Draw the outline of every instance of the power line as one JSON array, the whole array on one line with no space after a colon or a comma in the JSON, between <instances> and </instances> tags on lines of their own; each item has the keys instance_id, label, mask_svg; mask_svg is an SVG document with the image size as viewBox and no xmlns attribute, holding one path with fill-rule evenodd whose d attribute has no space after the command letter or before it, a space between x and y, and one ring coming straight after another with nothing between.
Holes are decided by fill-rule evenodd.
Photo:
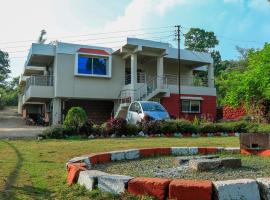
<instances>
[{"instance_id":1,"label":"power line","mask_svg":"<svg viewBox=\"0 0 270 200\"><path fill-rule=\"evenodd\" d=\"M96 32L80 35L74 35L64 36L56 37L46 38L52 40L57 40L59 38L65 38L80 37L92 35L96 35L109 34L119 33L128 32L139 31L146 30L163 29L173 27L171 26L165 26L163 27L152 27L146 28L134 29L126 30L122 30L107 32ZM36 41L33 39L29 40L14 41L6 42L0 42L0 44L18 43L29 42Z\"/></svg>"},{"instance_id":2,"label":"power line","mask_svg":"<svg viewBox=\"0 0 270 200\"><path fill-rule=\"evenodd\" d=\"M69 42L79 42L84 41L99 40L108 40L112 38L127 37L129 36L127 35L118 35L120 36L107 37L95 38L81 39L70 41L66 41ZM173 31L160 31L158 32L148 32L140 34L136 34L136 36L147 35L161 33L168 33ZM17 48L28 47L28 44L27 46L25 45L21 46L12 46L0 47L3 49L8 49Z\"/></svg>"},{"instance_id":3,"label":"power line","mask_svg":"<svg viewBox=\"0 0 270 200\"><path fill-rule=\"evenodd\" d=\"M169 34L171 35L165 35L159 36L148 38L140 38L143 39L161 39L159 40L164 39L166 38L167 39L173 36L173 34ZM107 44L126 42L126 40L116 40L118 41L114 41L99 43L91 44L92 46L97 45L103 44ZM29 53L27 52L31 49L27 49L25 50L10 52L8 52L9 54L14 53ZM17 58L24 58L27 56L22 57L18 56L20 57L14 56L16 57L10 57L10 59ZM121 46L110 47L108 48L117 49L115 48L119 48L122 46L120 45Z\"/></svg>"}]
</instances>

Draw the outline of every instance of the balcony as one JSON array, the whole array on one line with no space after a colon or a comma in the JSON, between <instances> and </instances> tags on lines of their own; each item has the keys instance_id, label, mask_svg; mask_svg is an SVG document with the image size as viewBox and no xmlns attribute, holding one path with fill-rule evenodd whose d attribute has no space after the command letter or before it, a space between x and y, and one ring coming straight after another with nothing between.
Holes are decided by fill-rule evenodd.
<instances>
[{"instance_id":1,"label":"balcony","mask_svg":"<svg viewBox=\"0 0 270 200\"><path fill-rule=\"evenodd\" d=\"M54 84L53 76L42 76L36 75L38 76L29 76L31 77L27 78L26 83L24 90L24 102L44 102L49 99L53 98L54 94L53 86Z\"/></svg>"},{"instance_id":2,"label":"balcony","mask_svg":"<svg viewBox=\"0 0 270 200\"><path fill-rule=\"evenodd\" d=\"M180 76L180 84L181 86L185 86L202 87L208 87L208 79L206 78L198 78L193 76L191 77L184 76ZM177 75L169 74L165 74L165 76L167 80L167 84L170 85L178 85L178 77Z\"/></svg>"}]
</instances>

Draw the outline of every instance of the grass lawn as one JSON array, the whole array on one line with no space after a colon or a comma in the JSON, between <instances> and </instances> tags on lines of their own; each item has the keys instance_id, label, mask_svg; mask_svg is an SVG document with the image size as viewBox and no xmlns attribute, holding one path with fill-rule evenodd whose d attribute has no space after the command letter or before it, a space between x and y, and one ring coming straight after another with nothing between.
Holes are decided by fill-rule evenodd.
<instances>
[{"instance_id":1,"label":"grass lawn","mask_svg":"<svg viewBox=\"0 0 270 200\"><path fill-rule=\"evenodd\" d=\"M148 147L193 146L220 146L224 147L229 146L239 146L239 139L236 137L226 137L220 138L216 137L214 138L137 138L115 139L80 140L44 140L40 141L34 140L0 140L0 199L86 199L115 199L113 197L107 194L96 191L92 192L88 192L84 188L76 186L67 187L66 182L66 176L65 165L66 161L73 157L94 152L102 152L123 149ZM121 199L132 199L125 196ZM114 197L119 200L121 197Z\"/></svg>"}]
</instances>

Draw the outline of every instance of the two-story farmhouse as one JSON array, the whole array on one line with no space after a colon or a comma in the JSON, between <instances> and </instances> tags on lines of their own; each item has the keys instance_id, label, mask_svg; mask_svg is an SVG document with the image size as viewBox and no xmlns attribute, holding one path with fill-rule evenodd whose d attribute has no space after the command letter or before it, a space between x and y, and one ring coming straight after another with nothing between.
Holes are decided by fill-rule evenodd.
<instances>
[{"instance_id":1,"label":"two-story farmhouse","mask_svg":"<svg viewBox=\"0 0 270 200\"><path fill-rule=\"evenodd\" d=\"M28 55L20 82L24 92L19 97L18 111L25 117L29 115L33 117L39 113L51 124L57 124L62 122L69 108L76 106L82 107L87 111L89 118L97 122L103 122L107 120L111 117L120 116L125 116L125 112L131 101L138 100L151 100L158 101L167 109L171 116L178 117L183 117L191 119L195 116L214 119L216 115L216 90L214 84L213 61L210 55L206 53L194 52L186 50L181 50L181 66L180 75L181 95L179 95L178 84L178 69L177 48L172 48L171 44L133 38L127 38L126 43L119 49L115 51L110 48L65 43L59 42L55 44L33 44ZM207 80L194 80L193 70L202 69L202 65L208 72Z\"/></svg>"}]
</instances>

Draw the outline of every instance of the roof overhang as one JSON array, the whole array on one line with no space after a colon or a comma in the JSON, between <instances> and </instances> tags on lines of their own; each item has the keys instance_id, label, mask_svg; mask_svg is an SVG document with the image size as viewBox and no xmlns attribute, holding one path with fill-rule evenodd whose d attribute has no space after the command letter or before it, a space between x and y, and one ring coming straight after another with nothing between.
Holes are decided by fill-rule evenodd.
<instances>
[{"instance_id":1,"label":"roof overhang","mask_svg":"<svg viewBox=\"0 0 270 200\"><path fill-rule=\"evenodd\" d=\"M46 68L45 67L31 66L25 66L23 74L23 76L39 75L44 75L44 71L46 71Z\"/></svg>"},{"instance_id":2,"label":"roof overhang","mask_svg":"<svg viewBox=\"0 0 270 200\"><path fill-rule=\"evenodd\" d=\"M41 44L33 43L30 50L29 51L28 56L26 61L25 66L47 66L52 63L55 53L55 46L50 44Z\"/></svg>"},{"instance_id":3,"label":"roof overhang","mask_svg":"<svg viewBox=\"0 0 270 200\"><path fill-rule=\"evenodd\" d=\"M128 57L132 54L134 53L143 55L152 56L164 56L168 53L166 51L169 44L168 43L164 43L147 40L145 40L134 38L127 38L127 40L123 46L119 49L114 52L113 51L113 55L118 55L123 57L124 59Z\"/></svg>"}]
</instances>

